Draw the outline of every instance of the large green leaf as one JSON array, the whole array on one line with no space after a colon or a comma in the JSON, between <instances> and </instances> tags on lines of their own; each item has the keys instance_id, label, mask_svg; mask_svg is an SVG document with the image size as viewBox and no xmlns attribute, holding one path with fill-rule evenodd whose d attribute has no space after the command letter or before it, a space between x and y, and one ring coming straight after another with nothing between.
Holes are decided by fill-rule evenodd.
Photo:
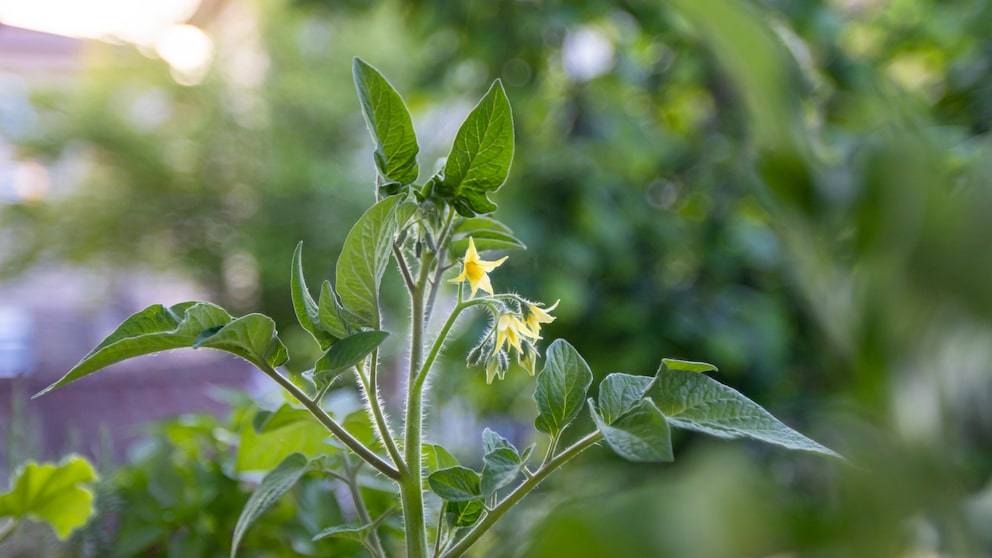
<instances>
[{"instance_id":1,"label":"large green leaf","mask_svg":"<svg viewBox=\"0 0 992 558\"><path fill-rule=\"evenodd\" d=\"M785 425L760 406L737 391L714 380L703 374L684 370L672 370L662 366L646 393L673 426L696 431L723 438L750 438L792 449L841 457L836 453Z\"/></svg>"},{"instance_id":2,"label":"large green leaf","mask_svg":"<svg viewBox=\"0 0 992 558\"><path fill-rule=\"evenodd\" d=\"M14 473L9 491L0 496L0 517L25 518L47 522L53 527L59 539L64 539L74 530L84 525L94 513L93 492L84 485L97 481L97 475L91 464L84 458L71 455L58 464L50 463L39 464L29 460Z\"/></svg>"},{"instance_id":3,"label":"large green leaf","mask_svg":"<svg viewBox=\"0 0 992 558\"><path fill-rule=\"evenodd\" d=\"M360 332L342 339L329 348L325 354L316 362L313 377L319 384L324 385L352 367L361 362L370 354L389 336L389 332L374 330Z\"/></svg>"},{"instance_id":4,"label":"large green leaf","mask_svg":"<svg viewBox=\"0 0 992 558\"><path fill-rule=\"evenodd\" d=\"M534 396L538 406L539 414L535 421L536 428L555 437L575 418L582 406L593 377L591 370L579 353L566 341L558 338L548 347L544 367L537 377L537 386Z\"/></svg>"},{"instance_id":5,"label":"large green leaf","mask_svg":"<svg viewBox=\"0 0 992 558\"><path fill-rule=\"evenodd\" d=\"M650 399L641 399L622 415L609 423L597 413L593 400L589 398L588 403L592 417L610 448L623 458L636 462L667 462L673 460L670 429L665 417Z\"/></svg>"},{"instance_id":6,"label":"large green leaf","mask_svg":"<svg viewBox=\"0 0 992 558\"><path fill-rule=\"evenodd\" d=\"M401 196L394 196L385 199L372 206L357 222L347 236L336 266L336 289L345 308L354 316L354 324L379 329L379 285L388 264L396 225L394 217L395 208L401 200Z\"/></svg>"},{"instance_id":7,"label":"large green leaf","mask_svg":"<svg viewBox=\"0 0 992 558\"><path fill-rule=\"evenodd\" d=\"M419 171L416 157L419 149L409 112L401 97L389 83L375 68L356 57L353 64L353 76L363 112L376 147L374 153L374 159L380 174L388 180L406 184L412 183L417 179Z\"/></svg>"},{"instance_id":8,"label":"large green leaf","mask_svg":"<svg viewBox=\"0 0 992 558\"><path fill-rule=\"evenodd\" d=\"M297 246L293 254L291 280L291 294L294 310L300 325L314 337L320 345L325 350L339 338L325 331L321 326L318 304L314 300L306 285L302 265L302 240Z\"/></svg>"},{"instance_id":9,"label":"large green leaf","mask_svg":"<svg viewBox=\"0 0 992 558\"><path fill-rule=\"evenodd\" d=\"M487 498L500 489L512 483L519 475L524 465L521 461L521 458L513 448L501 447L487 453L484 457L484 466L481 475L480 487L483 497Z\"/></svg>"},{"instance_id":10,"label":"large green leaf","mask_svg":"<svg viewBox=\"0 0 992 558\"><path fill-rule=\"evenodd\" d=\"M441 175L433 181L434 191L441 197L448 200L460 215L468 217L493 212L497 207L487 196L488 192L497 191L505 181L512 161L514 146L514 136L511 109L501 82L497 80L479 103L468 116L459 129Z\"/></svg>"},{"instance_id":11,"label":"large green leaf","mask_svg":"<svg viewBox=\"0 0 992 558\"><path fill-rule=\"evenodd\" d=\"M127 318L123 323L64 376L34 396L38 397L56 388L88 375L107 366L138 356L176 348L191 347L201 333L207 330L217 330L231 321L231 316L220 307L207 303L185 302L167 308L161 305L153 305Z\"/></svg>"},{"instance_id":12,"label":"large green leaf","mask_svg":"<svg viewBox=\"0 0 992 558\"><path fill-rule=\"evenodd\" d=\"M453 258L461 257L468 247L469 237L473 237L476 248L480 253L490 250L527 249L525 244L513 235L512 230L503 223L489 217L461 218L452 231L452 242L448 245Z\"/></svg>"},{"instance_id":13,"label":"large green leaf","mask_svg":"<svg viewBox=\"0 0 992 558\"><path fill-rule=\"evenodd\" d=\"M270 317L257 313L253 313L238 318L212 333L208 330L202 333L193 343L194 348L212 348L227 351L263 368L267 366L275 367L285 363L288 358L286 349L276 335L275 323Z\"/></svg>"},{"instance_id":14,"label":"large green leaf","mask_svg":"<svg viewBox=\"0 0 992 558\"><path fill-rule=\"evenodd\" d=\"M472 470L461 466L457 466L436 471L428 476L428 483L432 491L445 500L455 502L472 500L481 497L480 480L479 474Z\"/></svg>"},{"instance_id":15,"label":"large green leaf","mask_svg":"<svg viewBox=\"0 0 992 558\"><path fill-rule=\"evenodd\" d=\"M638 376L620 373L611 373L601 382L599 388L598 409L604 421L608 424L612 423L623 414L633 408L643 397L654 378L649 376Z\"/></svg>"},{"instance_id":16,"label":"large green leaf","mask_svg":"<svg viewBox=\"0 0 992 558\"><path fill-rule=\"evenodd\" d=\"M449 451L442 446L434 444L424 444L422 447L422 456L425 469L429 474L441 469L445 469L458 466L459 462Z\"/></svg>"},{"instance_id":17,"label":"large green leaf","mask_svg":"<svg viewBox=\"0 0 992 558\"><path fill-rule=\"evenodd\" d=\"M291 454L300 453L309 458L314 458L335 453L339 450L326 442L330 433L308 411L292 407L287 404L273 412L250 422L246 420L242 426L235 466L237 472L270 470Z\"/></svg>"},{"instance_id":18,"label":"large green leaf","mask_svg":"<svg viewBox=\"0 0 992 558\"><path fill-rule=\"evenodd\" d=\"M330 281L325 280L322 284L318 302L318 316L320 324L322 328L338 339L348 336L348 328L342 318L342 309L337 297L331 285Z\"/></svg>"},{"instance_id":19,"label":"large green leaf","mask_svg":"<svg viewBox=\"0 0 992 558\"><path fill-rule=\"evenodd\" d=\"M256 519L291 489L307 470L309 462L306 457L299 453L295 453L288 456L274 469L266 475L248 500L239 518L234 531L230 556L235 558L240 541L247 530Z\"/></svg>"}]
</instances>

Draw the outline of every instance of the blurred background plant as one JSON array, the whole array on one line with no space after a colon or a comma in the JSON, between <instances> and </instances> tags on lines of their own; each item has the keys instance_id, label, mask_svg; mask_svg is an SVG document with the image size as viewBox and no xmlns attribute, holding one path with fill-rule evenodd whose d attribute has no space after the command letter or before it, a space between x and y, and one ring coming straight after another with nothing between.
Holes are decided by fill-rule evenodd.
<instances>
[{"instance_id":1,"label":"blurred background plant","mask_svg":"<svg viewBox=\"0 0 992 558\"><path fill-rule=\"evenodd\" d=\"M38 87L31 96L34 125L4 130L20 161L41 162L52 170L49 196L0 205L0 269L12 277L46 261L159 269L191 277L227 308L272 314L291 343L293 322L287 299L291 246L306 241L311 285L328 276L346 230L371 197L366 135L349 76L351 57L360 55L386 73L412 106L427 173L474 100L492 79L502 77L515 112L517 155L508 183L496 198L505 220L530 247L493 279L544 300L563 299L544 338L568 337L601 377L612 371L651 374L660 354L703 358L720 366L722 379L851 458L858 467L842 468L751 447L681 439L680 461L665 467L631 466L608 456L556 478L553 502L536 497L476 554L490 556L979 556L991 553L992 453L992 262L986 246L992 236L989 127L992 122L992 6L983 1L898 0L811 2L672 1L495 2L260 0L252 2L203 1L189 22L206 33L210 55L189 71L142 48L88 42L82 70L63 87ZM450 346L448 368L435 378L437 424L449 443L477 444L475 422L511 433L513 423L532 419L531 380L521 373L488 387L479 372L462 368L469 341ZM189 461L191 468L217 468L206 452Z\"/></svg>"}]
</instances>

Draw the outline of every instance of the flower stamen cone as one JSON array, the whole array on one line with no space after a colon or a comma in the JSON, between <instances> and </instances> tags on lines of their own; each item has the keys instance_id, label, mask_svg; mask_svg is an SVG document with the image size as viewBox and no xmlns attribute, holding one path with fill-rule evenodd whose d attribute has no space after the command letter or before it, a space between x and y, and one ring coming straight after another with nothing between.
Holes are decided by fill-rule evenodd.
<instances>
[{"instance_id":1,"label":"flower stamen cone","mask_svg":"<svg viewBox=\"0 0 992 558\"><path fill-rule=\"evenodd\" d=\"M488 274L505 261L507 256L495 261L485 261L481 259L476 249L473 238L469 236L469 245L463 259L463 269L460 275L448 281L452 283L459 283L468 279L471 288L470 299L474 297L480 288L492 295L494 294L492 286Z\"/></svg>"}]
</instances>

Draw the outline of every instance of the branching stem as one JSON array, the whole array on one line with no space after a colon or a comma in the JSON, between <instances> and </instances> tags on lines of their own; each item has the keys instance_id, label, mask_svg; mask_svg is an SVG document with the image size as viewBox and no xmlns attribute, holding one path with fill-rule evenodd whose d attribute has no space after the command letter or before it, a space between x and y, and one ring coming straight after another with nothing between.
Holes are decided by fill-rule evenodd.
<instances>
[{"instance_id":1,"label":"branching stem","mask_svg":"<svg viewBox=\"0 0 992 558\"><path fill-rule=\"evenodd\" d=\"M322 408L319 403L312 400L299 388L289 380L281 375L273 368L263 362L254 363L267 375L288 391L330 432L355 453L381 473L392 479L400 479L400 472L377 455L374 451L367 447L349 433Z\"/></svg>"},{"instance_id":2,"label":"branching stem","mask_svg":"<svg viewBox=\"0 0 992 558\"><path fill-rule=\"evenodd\" d=\"M553 472L582 452L602 439L602 435L598 430L587 435L570 446L542 466L480 519L456 544L442 554L440 558L454 558L460 556L500 519L506 512L521 500Z\"/></svg>"}]
</instances>

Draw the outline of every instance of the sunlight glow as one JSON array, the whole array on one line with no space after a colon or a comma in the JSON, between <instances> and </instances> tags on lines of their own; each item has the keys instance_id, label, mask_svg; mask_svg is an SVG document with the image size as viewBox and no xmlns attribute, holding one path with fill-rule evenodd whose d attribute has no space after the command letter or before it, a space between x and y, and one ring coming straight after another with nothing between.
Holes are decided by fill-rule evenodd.
<instances>
[{"instance_id":1,"label":"sunlight glow","mask_svg":"<svg viewBox=\"0 0 992 558\"><path fill-rule=\"evenodd\" d=\"M28 1L0 0L0 23L37 31L84 39L96 39L119 43L130 43L138 46L144 52L154 52L171 65L173 78L181 84L191 85L201 82L213 59L213 44L209 36L199 28L185 24L196 12L202 0L92 0L85 2L74 0L34 0Z\"/></svg>"}]
</instances>

